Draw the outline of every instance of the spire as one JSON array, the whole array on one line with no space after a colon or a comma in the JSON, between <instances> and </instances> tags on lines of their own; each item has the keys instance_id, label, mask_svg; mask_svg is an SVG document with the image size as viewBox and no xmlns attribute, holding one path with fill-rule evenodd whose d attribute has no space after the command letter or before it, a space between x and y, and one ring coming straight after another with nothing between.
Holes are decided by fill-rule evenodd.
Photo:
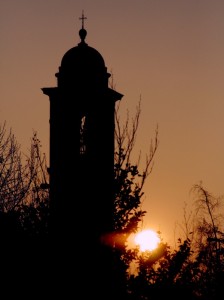
<instances>
[{"instance_id":1,"label":"spire","mask_svg":"<svg viewBox=\"0 0 224 300\"><path fill-rule=\"evenodd\" d=\"M85 38L87 34L87 32L84 28L84 20L88 18L84 16L84 11L82 11L82 16L78 19L82 20L82 27L79 31L79 35L81 40L81 43L85 43Z\"/></svg>"}]
</instances>

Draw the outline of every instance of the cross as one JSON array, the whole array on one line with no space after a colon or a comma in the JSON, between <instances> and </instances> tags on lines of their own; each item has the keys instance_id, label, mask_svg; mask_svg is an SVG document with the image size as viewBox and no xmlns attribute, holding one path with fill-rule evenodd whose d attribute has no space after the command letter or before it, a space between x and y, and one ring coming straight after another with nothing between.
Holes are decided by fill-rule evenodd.
<instances>
[{"instance_id":1,"label":"cross","mask_svg":"<svg viewBox=\"0 0 224 300\"><path fill-rule=\"evenodd\" d=\"M82 30L84 27L84 20L88 18L84 16L84 11L82 11L82 17L78 18L81 20L82 20Z\"/></svg>"}]
</instances>

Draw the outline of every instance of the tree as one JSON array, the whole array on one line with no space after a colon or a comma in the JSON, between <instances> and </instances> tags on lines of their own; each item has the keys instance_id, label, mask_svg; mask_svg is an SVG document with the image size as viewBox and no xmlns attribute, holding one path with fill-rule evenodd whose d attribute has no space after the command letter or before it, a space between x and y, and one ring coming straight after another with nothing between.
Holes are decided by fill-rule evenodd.
<instances>
[{"instance_id":1,"label":"tree","mask_svg":"<svg viewBox=\"0 0 224 300\"><path fill-rule=\"evenodd\" d=\"M16 291L16 297L23 296L29 293L29 289L34 289L35 285L39 285L39 281L43 286L45 274L41 274L41 280L37 275L41 272L47 261L45 258L47 251L44 242L47 232L48 207L49 201L47 185L48 175L47 173L45 156L40 151L41 146L35 131L31 140L31 145L28 156L21 153L20 147L11 129L7 132L6 125L6 121L0 127L0 239L1 245L0 249L1 263L1 283L2 293L7 295L8 297Z\"/></svg>"},{"instance_id":2,"label":"tree","mask_svg":"<svg viewBox=\"0 0 224 300\"><path fill-rule=\"evenodd\" d=\"M49 196L48 189L48 177L45 157L40 150L40 142L37 137L37 133L33 132L29 154L28 156L22 154L18 143L11 129L7 132L6 125L6 121L0 127L0 208L2 227L5 233L12 223L13 224L23 230L30 235L40 232L40 222L42 228L44 222L42 221L46 216Z\"/></svg>"},{"instance_id":3,"label":"tree","mask_svg":"<svg viewBox=\"0 0 224 300\"><path fill-rule=\"evenodd\" d=\"M0 211L4 213L10 211L15 210L15 208L19 206L22 201L26 198L30 188L33 175L33 171L27 163L24 167L22 164L22 159L20 150L20 146L17 142L11 130L7 134L6 127L6 123L2 124L4 125L0 125Z\"/></svg>"},{"instance_id":4,"label":"tree","mask_svg":"<svg viewBox=\"0 0 224 300\"><path fill-rule=\"evenodd\" d=\"M129 114L122 128L119 117L119 108L118 106L114 117L116 122L115 141L116 146L114 170L115 185L114 214L114 230L111 247L111 262L114 266L115 279L116 277L119 283L117 288L124 291L122 295L126 295L127 277L127 272L130 263L136 256L136 250L127 250L127 240L130 234L136 232L138 228L138 224L142 219L146 212L141 209L141 201L143 194L143 189L146 179L152 171L153 161L158 145L158 127L156 130L154 142L151 141L150 150L146 158L145 166L141 172L139 170L140 155L137 164L131 164L131 155L134 148L141 110L139 101L134 118L130 124ZM19 158L16 168L7 168L10 164L5 164L4 174L10 173L11 177L5 177L2 191L6 191L9 185L8 179L12 177L14 180L15 191L19 194L14 194L11 198L11 206L8 205L4 212L8 214L15 211L19 217L20 225L26 237L33 237L46 235L48 231L49 201L48 180L48 176L45 156L40 152L41 145L36 132L34 132L31 142L31 146L28 156L22 157L19 146L11 132L7 138L5 126L4 127L4 134L1 140L2 150L2 162L8 160L13 164L15 160L12 155ZM1 197L3 203L9 203L6 192ZM8 153L6 156L6 148Z\"/></svg>"},{"instance_id":5,"label":"tree","mask_svg":"<svg viewBox=\"0 0 224 300\"><path fill-rule=\"evenodd\" d=\"M50 203L49 194L49 177L47 163L45 154L42 154L41 149L41 145L40 141L37 136L37 132L33 132L33 136L31 140L31 145L29 155L26 159L26 163L29 169L32 170L29 189L26 195L23 200L18 207L18 211L20 215L20 219L23 227L27 234L31 236L40 235L44 236L48 234L49 222L49 216L50 212L49 207Z\"/></svg>"},{"instance_id":6,"label":"tree","mask_svg":"<svg viewBox=\"0 0 224 300\"><path fill-rule=\"evenodd\" d=\"M221 294L223 294L224 266L223 229L221 221L223 217L217 210L222 202L222 197L215 197L204 188L201 184L196 184L192 189L196 196L196 209L191 233L189 230L189 218L185 218L185 222L186 228L183 232L187 235L185 240L178 239L178 249L171 251L169 246L162 248L161 247L153 252L149 252L138 256L138 261L139 269L137 275L131 275L129 282L129 289L133 299L156 299L164 297L175 299L191 299L210 300L219 299ZM162 251L161 255L158 253Z\"/></svg>"},{"instance_id":7,"label":"tree","mask_svg":"<svg viewBox=\"0 0 224 300\"><path fill-rule=\"evenodd\" d=\"M192 189L196 196L196 210L195 217L197 221L195 230L193 247L195 252L195 260L198 266L198 278L200 278L197 283L198 293L207 299L218 299L223 292L224 268L224 235L222 222L223 220L223 214L220 214L219 209L222 205L223 201L223 197L216 197L206 190L201 183L199 184L195 184Z\"/></svg>"},{"instance_id":8,"label":"tree","mask_svg":"<svg viewBox=\"0 0 224 300\"><path fill-rule=\"evenodd\" d=\"M135 144L136 136L139 124L141 109L141 102L139 101L134 118L130 124L128 112L123 127L121 124L119 116L119 105L117 106L115 114L115 161L114 168L115 188L114 211L113 213L114 217L113 252L112 260L113 260L116 267L115 274L116 279L120 275L120 283L119 288L125 290L122 296L123 298L128 296L127 290L129 273L128 275L128 270L132 261L136 260L136 249L127 249L127 240L131 233L135 233L138 229L139 222L141 222L146 212L141 209L141 200L144 193L143 189L146 179L152 171L153 165L153 161L158 145L158 128L156 129L154 142L151 141L149 153L146 156L145 166L142 171L139 171L139 165L141 158L141 154L136 164L131 164L131 157Z\"/></svg>"},{"instance_id":9,"label":"tree","mask_svg":"<svg viewBox=\"0 0 224 300\"><path fill-rule=\"evenodd\" d=\"M152 171L153 165L153 161L158 145L158 128L156 128L154 141L151 140L150 149L146 157L145 165L143 170L139 172L139 165L141 158L141 153L139 154L139 158L136 164L131 164L131 157L135 144L136 136L139 124L141 109L141 100L140 100L137 107L135 116L130 126L129 114L127 113L126 121L122 127L119 116L119 104L115 114L116 125L115 136L115 141L116 145L115 150L115 195L114 212L115 220L114 229L123 232L126 236L137 231L138 224L142 219L146 212L141 210L141 199L144 193L143 190L144 184L147 178Z\"/></svg>"},{"instance_id":10,"label":"tree","mask_svg":"<svg viewBox=\"0 0 224 300\"><path fill-rule=\"evenodd\" d=\"M129 288L133 300L148 299L146 300L160 299L164 298L176 300L177 299L193 299L193 290L191 286L191 275L189 265L189 260L191 253L190 244L190 240L181 241L179 238L179 245L177 250L171 251L169 246L161 243L157 249L153 251L149 251L138 256L138 261L139 269L137 275L130 275Z\"/></svg>"}]
</instances>

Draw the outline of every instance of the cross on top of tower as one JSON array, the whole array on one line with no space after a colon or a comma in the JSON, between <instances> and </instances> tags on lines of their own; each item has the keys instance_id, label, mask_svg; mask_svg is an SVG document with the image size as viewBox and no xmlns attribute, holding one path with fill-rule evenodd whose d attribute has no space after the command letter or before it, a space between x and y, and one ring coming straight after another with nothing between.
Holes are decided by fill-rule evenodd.
<instances>
[{"instance_id":1,"label":"cross on top of tower","mask_svg":"<svg viewBox=\"0 0 224 300\"><path fill-rule=\"evenodd\" d=\"M81 43L82 45L85 44L85 38L87 34L87 32L84 28L84 20L88 18L84 16L84 11L82 11L82 17L78 18L81 20L82 20L82 27L79 31L79 35L81 39Z\"/></svg>"},{"instance_id":2,"label":"cross on top of tower","mask_svg":"<svg viewBox=\"0 0 224 300\"><path fill-rule=\"evenodd\" d=\"M84 11L82 11L82 17L78 18L81 20L82 20L82 29L84 29L84 20L88 18L84 16Z\"/></svg>"}]
</instances>

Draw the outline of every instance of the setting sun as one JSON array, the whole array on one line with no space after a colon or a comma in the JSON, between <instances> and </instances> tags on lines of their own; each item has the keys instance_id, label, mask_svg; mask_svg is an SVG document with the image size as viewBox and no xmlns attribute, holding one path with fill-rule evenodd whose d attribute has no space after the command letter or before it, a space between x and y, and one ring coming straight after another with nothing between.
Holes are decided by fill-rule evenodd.
<instances>
[{"instance_id":1,"label":"setting sun","mask_svg":"<svg viewBox=\"0 0 224 300\"><path fill-rule=\"evenodd\" d=\"M151 251L157 248L158 244L160 243L160 239L158 235L155 231L148 229L146 230L144 230L136 234L134 240L135 244L139 246L141 251Z\"/></svg>"}]
</instances>

